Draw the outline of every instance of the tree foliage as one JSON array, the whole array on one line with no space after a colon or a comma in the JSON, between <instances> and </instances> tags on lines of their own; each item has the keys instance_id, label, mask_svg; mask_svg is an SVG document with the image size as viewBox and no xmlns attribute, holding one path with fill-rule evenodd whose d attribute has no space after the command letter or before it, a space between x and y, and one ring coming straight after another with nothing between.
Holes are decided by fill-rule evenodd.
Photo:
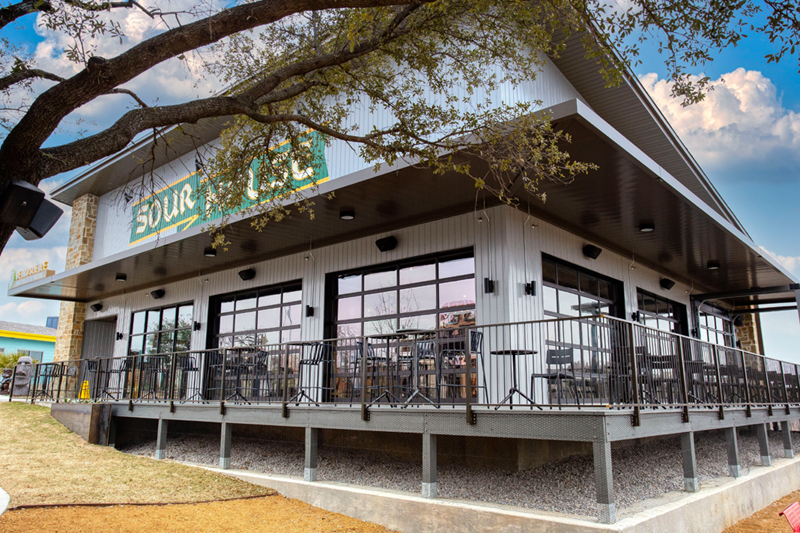
<instances>
[{"instance_id":1,"label":"tree foliage","mask_svg":"<svg viewBox=\"0 0 800 533\"><path fill-rule=\"evenodd\" d=\"M522 180L525 190L539 196L542 180L568 182L594 165L569 159L567 136L553 128L537 102L504 103L497 91L502 83L517 84L536 77L548 56L557 56L570 36L581 35L585 54L595 60L610 86L621 82L635 63L643 42L653 39L667 58L675 94L690 103L702 98L708 79L689 76L723 48L736 45L750 32L760 33L777 46L770 62L795 53L799 27L797 3L765 0L540 0L254 0L230 4L198 3L190 9L171 11L134 2L89 2L78 0L14 0L1 10L0 88L6 104L0 119L5 131L0 148L0 188L11 178L35 183L86 165L125 149L139 133L151 131L157 140L161 128L216 117L235 117L204 165L205 185L222 207L234 209L251 184L252 161L259 161L259 204L252 224L259 226L288 215L287 196L301 212L314 210L306 193L294 190L290 165L312 166L316 155L303 144L304 131L317 130L330 142L347 142L366 161L377 166L404 159L438 173L457 172L471 178L476 187L513 204L512 181ZM167 104L144 101L125 84L167 60L189 61L190 56L203 72L228 89L208 97ZM79 67L72 75L41 70L12 35L24 21L72 36L66 56ZM62 145L46 144L76 109L111 94L127 94L136 107L116 116L112 124ZM135 8L162 22L163 31L134 45L115 57L104 57L96 37L124 39L124 32L112 14ZM285 140L292 145L292 162L270 147ZM0 246L4 246L14 228L0 226Z\"/></svg>"}]
</instances>

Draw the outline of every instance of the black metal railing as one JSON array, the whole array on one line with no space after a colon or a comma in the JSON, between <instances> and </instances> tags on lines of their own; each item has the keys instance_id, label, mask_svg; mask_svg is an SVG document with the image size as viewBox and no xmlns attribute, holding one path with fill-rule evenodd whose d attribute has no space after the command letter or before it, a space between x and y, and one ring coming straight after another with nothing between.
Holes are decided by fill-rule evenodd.
<instances>
[{"instance_id":1,"label":"black metal railing","mask_svg":"<svg viewBox=\"0 0 800 533\"><path fill-rule=\"evenodd\" d=\"M800 370L796 365L733 348L714 344L602 315L483 326L465 325L447 329L391 331L361 337L159 354L140 355L38 364L34 367L26 399L69 402L74 400L187 403L252 403L317 406L323 404L360 406L363 412L376 406L511 409L515 408L552 409L593 407L634 408L746 406L800 403Z\"/></svg>"}]
</instances>

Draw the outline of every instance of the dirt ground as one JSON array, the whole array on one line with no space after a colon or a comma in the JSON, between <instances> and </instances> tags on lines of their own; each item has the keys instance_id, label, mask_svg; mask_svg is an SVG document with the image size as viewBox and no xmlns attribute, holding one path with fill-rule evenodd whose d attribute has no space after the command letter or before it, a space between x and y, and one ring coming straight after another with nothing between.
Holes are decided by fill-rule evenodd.
<instances>
[{"instance_id":1,"label":"dirt ground","mask_svg":"<svg viewBox=\"0 0 800 533\"><path fill-rule=\"evenodd\" d=\"M278 495L255 499L188 505L148 506L118 506L101 508L87 507L67 507L11 511L0 517L0 533L27 533L34 531L45 533L81 533L101 531L111 531L121 533L167 531L179 533L187 532L225 532L236 531L281 533L308 532L340 532L379 533L388 531L382 527L338 514L326 512L301 502Z\"/></svg>"},{"instance_id":2,"label":"dirt ground","mask_svg":"<svg viewBox=\"0 0 800 533\"><path fill-rule=\"evenodd\" d=\"M792 529L785 518L778 514L794 502L800 501L800 491L795 491L756 513L725 530L723 533L791 533Z\"/></svg>"}]
</instances>

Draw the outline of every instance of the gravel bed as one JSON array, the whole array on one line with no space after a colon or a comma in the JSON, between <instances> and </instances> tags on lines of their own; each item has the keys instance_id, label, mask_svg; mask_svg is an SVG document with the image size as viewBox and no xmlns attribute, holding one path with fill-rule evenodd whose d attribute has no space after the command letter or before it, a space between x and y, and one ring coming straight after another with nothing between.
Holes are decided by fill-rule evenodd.
<instances>
[{"instance_id":1,"label":"gravel bed","mask_svg":"<svg viewBox=\"0 0 800 533\"><path fill-rule=\"evenodd\" d=\"M576 515L595 516L595 498L593 464L591 456L575 456L517 473L496 469L474 469L452 464L439 464L439 497L476 501ZM615 443L612 448L616 502L621 515L630 506L683 488L680 438L653 441ZM396 459L385 454L330 446L319 446L318 479L418 493L420 487L421 462ZM233 437L230 467L278 475L303 476L304 443L239 438ZM165 456L171 460L213 465L218 465L219 455L219 437L206 435L169 437ZM728 475L726 445L723 433L708 432L695 434L696 452L700 482ZM752 467L760 465L760 453L755 432L739 431L739 450L744 474ZM155 451L154 440L129 446L123 452L152 457ZM781 434L770 432L770 451L773 458L783 457ZM795 449L800 451L800 439L796 439Z\"/></svg>"}]
</instances>

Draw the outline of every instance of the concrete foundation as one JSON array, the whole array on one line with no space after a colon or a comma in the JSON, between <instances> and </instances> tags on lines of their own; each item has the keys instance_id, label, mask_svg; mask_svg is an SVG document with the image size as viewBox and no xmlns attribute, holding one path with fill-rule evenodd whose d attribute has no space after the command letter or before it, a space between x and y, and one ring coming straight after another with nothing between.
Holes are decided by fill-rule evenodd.
<instances>
[{"instance_id":1,"label":"concrete foundation","mask_svg":"<svg viewBox=\"0 0 800 533\"><path fill-rule=\"evenodd\" d=\"M772 468L753 468L748 475L696 493L679 493L667 503L653 507L632 516L624 516L613 524L601 524L591 518L582 519L540 512L502 508L485 504L426 498L396 491L363 488L325 482L307 483L295 478L273 476L242 471L210 469L259 485L274 488L287 497L299 499L317 507L375 523L402 533L433 532L491 532L584 533L588 532L651 533L658 531L679 531L689 533L717 533L793 491L800 483L800 459L777 459Z\"/></svg>"},{"instance_id":2,"label":"concrete foundation","mask_svg":"<svg viewBox=\"0 0 800 533\"><path fill-rule=\"evenodd\" d=\"M77 434L90 444L108 445L111 422L111 405L107 404L52 403L51 408L51 416L71 431Z\"/></svg>"}]
</instances>

